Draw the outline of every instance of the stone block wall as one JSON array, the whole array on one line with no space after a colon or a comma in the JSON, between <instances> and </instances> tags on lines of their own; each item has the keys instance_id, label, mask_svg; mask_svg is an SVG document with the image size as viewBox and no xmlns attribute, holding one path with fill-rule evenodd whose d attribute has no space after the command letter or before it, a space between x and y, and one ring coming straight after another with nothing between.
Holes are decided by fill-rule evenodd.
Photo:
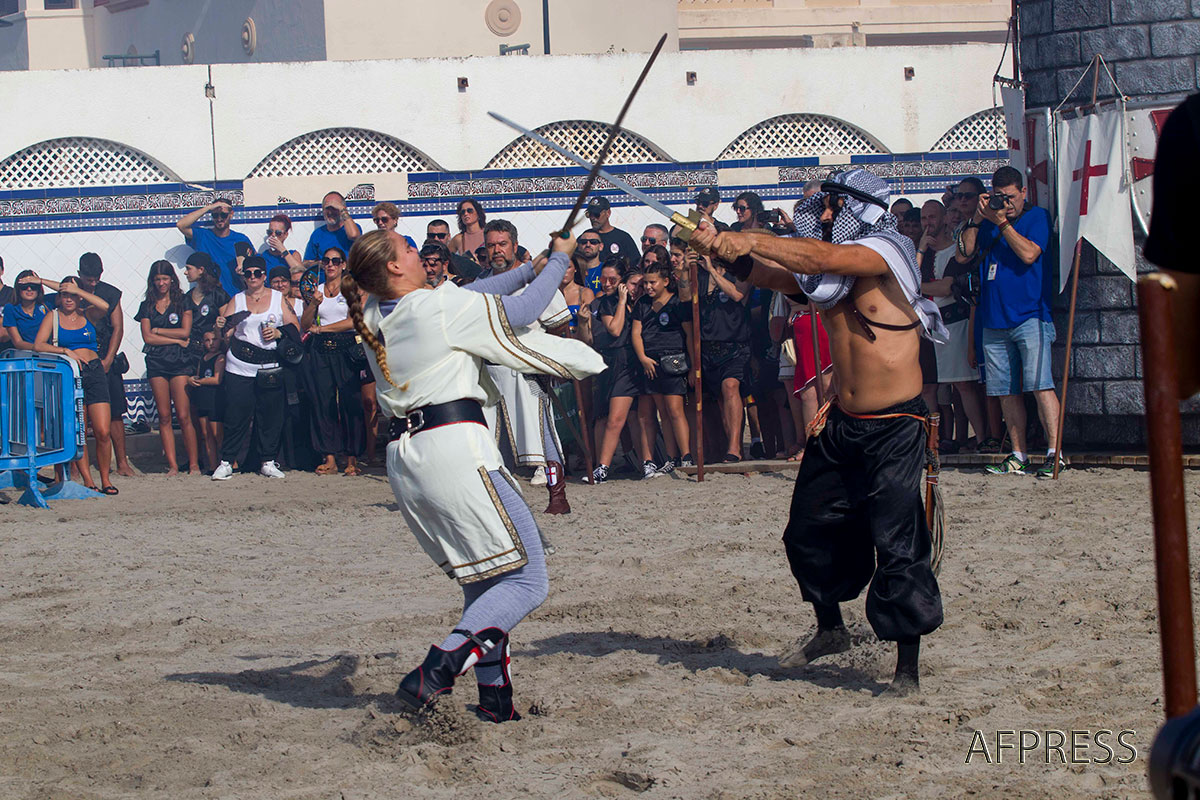
<instances>
[{"instance_id":1,"label":"stone block wall","mask_svg":"<svg viewBox=\"0 0 1200 800\"><path fill-rule=\"evenodd\" d=\"M1026 102L1028 109L1057 105L1069 92L1096 53L1104 57L1122 90L1135 102L1155 102L1168 107L1200 89L1200 0L1022 0L1020 7L1022 76L1029 85ZM1108 261L1085 244L1081 261L1065 434L1065 447L1136 448L1145 445L1143 391L1135 289L1133 283ZM1058 336L1054 351L1055 375L1061 380L1067 331L1069 288L1055 301L1055 320ZM1184 444L1200 446L1200 402L1195 399L1184 405ZM1092 81L1088 75L1068 99L1071 104L1089 101ZM1154 269L1141 256L1142 238L1137 237L1138 273ZM1114 91L1102 73L1098 97L1113 97Z\"/></svg>"}]
</instances>

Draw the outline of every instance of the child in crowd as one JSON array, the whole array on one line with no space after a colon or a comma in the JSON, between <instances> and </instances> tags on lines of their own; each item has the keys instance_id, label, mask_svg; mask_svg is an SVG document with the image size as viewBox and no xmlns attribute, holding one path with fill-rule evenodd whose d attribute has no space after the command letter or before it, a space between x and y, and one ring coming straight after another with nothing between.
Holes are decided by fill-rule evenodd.
<instances>
[{"instance_id":1,"label":"child in crowd","mask_svg":"<svg viewBox=\"0 0 1200 800\"><path fill-rule=\"evenodd\" d=\"M223 436L223 425L221 412L224 401L221 385L225 366L225 360L221 337L213 330L208 330L202 335L201 342L203 351L195 373L188 381L191 392L192 406L199 423L199 429L207 462L206 469L213 470L219 462L218 456Z\"/></svg>"}]
</instances>

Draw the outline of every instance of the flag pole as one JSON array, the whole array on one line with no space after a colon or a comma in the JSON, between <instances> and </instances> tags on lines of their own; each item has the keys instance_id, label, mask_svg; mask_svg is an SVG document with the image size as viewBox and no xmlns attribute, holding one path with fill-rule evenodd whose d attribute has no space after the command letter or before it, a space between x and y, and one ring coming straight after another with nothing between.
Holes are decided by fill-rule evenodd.
<instances>
[{"instance_id":1,"label":"flag pole","mask_svg":"<svg viewBox=\"0 0 1200 800\"><path fill-rule=\"evenodd\" d=\"M1067 394L1071 364L1071 350L1072 346L1080 263L1083 240L1081 236L1076 243L1072 269L1072 286L1069 304L1068 325L1062 389L1057 427L1056 440L1052 478L1056 481L1059 476L1063 445L1062 441L1067 404ZM1098 53L1092 60L1093 78L1090 108L1095 109L1098 91L1100 61Z\"/></svg>"},{"instance_id":2,"label":"flag pole","mask_svg":"<svg viewBox=\"0 0 1200 800\"><path fill-rule=\"evenodd\" d=\"M1067 404L1067 394L1071 362L1071 356L1081 253L1083 240L1081 237L1076 243L1072 269L1072 284L1069 307L1066 347L1063 376L1063 382L1057 426L1056 441L1056 448L1054 456L1053 479L1057 480L1060 470L1062 447L1062 441Z\"/></svg>"}]
</instances>

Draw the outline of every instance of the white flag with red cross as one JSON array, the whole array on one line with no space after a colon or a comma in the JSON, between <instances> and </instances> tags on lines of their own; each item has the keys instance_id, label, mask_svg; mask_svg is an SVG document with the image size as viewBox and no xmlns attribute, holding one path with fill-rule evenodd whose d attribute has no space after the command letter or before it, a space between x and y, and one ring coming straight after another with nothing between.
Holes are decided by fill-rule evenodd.
<instances>
[{"instance_id":1,"label":"white flag with red cross","mask_svg":"<svg viewBox=\"0 0 1200 800\"><path fill-rule=\"evenodd\" d=\"M1130 184L1127 175L1121 112L1109 111L1058 122L1057 180L1060 230L1060 292L1067 282L1077 242L1084 238L1132 280L1136 273L1130 198Z\"/></svg>"},{"instance_id":2,"label":"white flag with red cross","mask_svg":"<svg viewBox=\"0 0 1200 800\"><path fill-rule=\"evenodd\" d=\"M1024 91L1019 88L1004 86L1001 90L1007 142L1007 147L1010 165L1025 175L1028 162L1026 155L1025 106L1025 98Z\"/></svg>"}]
</instances>

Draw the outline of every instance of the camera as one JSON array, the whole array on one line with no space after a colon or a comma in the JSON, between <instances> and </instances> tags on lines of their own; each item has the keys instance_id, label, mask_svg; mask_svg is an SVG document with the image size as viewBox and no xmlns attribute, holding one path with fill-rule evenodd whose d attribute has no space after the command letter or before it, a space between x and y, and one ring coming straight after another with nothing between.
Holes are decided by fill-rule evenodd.
<instances>
[{"instance_id":1,"label":"camera","mask_svg":"<svg viewBox=\"0 0 1200 800\"><path fill-rule=\"evenodd\" d=\"M766 210L758 213L756 218L758 223L768 230L777 235L781 235L788 232L789 228L784 224L784 217L782 212L777 209L772 210Z\"/></svg>"},{"instance_id":2,"label":"camera","mask_svg":"<svg viewBox=\"0 0 1200 800\"><path fill-rule=\"evenodd\" d=\"M979 300L981 288L981 278L977 269L971 269L966 272L953 277L951 288L954 296L957 300L973 305L977 305Z\"/></svg>"},{"instance_id":3,"label":"camera","mask_svg":"<svg viewBox=\"0 0 1200 800\"><path fill-rule=\"evenodd\" d=\"M1005 209L1007 203L1007 199L1002 193L994 192L989 195L988 206L991 210L1000 211Z\"/></svg>"}]
</instances>

